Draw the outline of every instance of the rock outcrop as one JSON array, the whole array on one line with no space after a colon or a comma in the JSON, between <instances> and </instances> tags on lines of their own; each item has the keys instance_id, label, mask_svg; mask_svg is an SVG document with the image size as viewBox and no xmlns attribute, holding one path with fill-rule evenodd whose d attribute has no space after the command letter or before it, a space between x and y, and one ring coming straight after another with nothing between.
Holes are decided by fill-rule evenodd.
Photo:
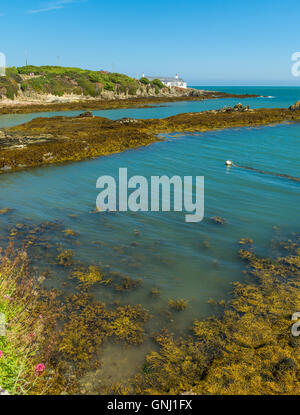
<instances>
[{"instance_id":1,"label":"rock outcrop","mask_svg":"<svg viewBox=\"0 0 300 415\"><path fill-rule=\"evenodd\" d=\"M242 111L240 112L249 111L250 109L249 105L243 106L243 104L239 103L237 104L233 107L226 107L222 110L225 112L231 112Z\"/></svg>"},{"instance_id":2,"label":"rock outcrop","mask_svg":"<svg viewBox=\"0 0 300 415\"><path fill-rule=\"evenodd\" d=\"M300 100L298 101L293 105L288 108L292 111L299 110L300 110Z\"/></svg>"},{"instance_id":3,"label":"rock outcrop","mask_svg":"<svg viewBox=\"0 0 300 415\"><path fill-rule=\"evenodd\" d=\"M234 110L228 113L225 109L180 114L162 119L141 119L125 118L113 121L107 118L94 116L85 118L67 117L38 117L25 124L0 130L0 173L16 170L20 168L31 167L47 164L79 160L103 156L150 144L163 140L162 134L168 134L182 132L199 132L236 127L265 125L292 120L300 120L300 111L293 112L287 109L249 109L245 111L239 106ZM214 217L211 223L224 224L223 218ZM300 179L276 173L282 177L299 181ZM250 170L255 169L233 163L238 167ZM266 174L273 174L275 173L262 172Z\"/></svg>"},{"instance_id":4,"label":"rock outcrop","mask_svg":"<svg viewBox=\"0 0 300 415\"><path fill-rule=\"evenodd\" d=\"M84 112L78 115L77 118L86 118L93 117L93 113L91 111L88 111Z\"/></svg>"}]
</instances>

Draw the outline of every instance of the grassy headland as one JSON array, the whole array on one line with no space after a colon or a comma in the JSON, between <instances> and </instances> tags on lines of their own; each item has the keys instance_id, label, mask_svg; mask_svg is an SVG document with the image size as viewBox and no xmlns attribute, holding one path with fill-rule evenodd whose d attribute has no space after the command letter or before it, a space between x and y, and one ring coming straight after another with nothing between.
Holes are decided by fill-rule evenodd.
<instances>
[{"instance_id":1,"label":"grassy headland","mask_svg":"<svg viewBox=\"0 0 300 415\"><path fill-rule=\"evenodd\" d=\"M255 95L236 95L210 91L198 90L190 88L185 89L174 87L165 87L159 79L149 81L146 77L138 80L123 74L115 73L110 73L106 71L93 71L76 68L70 68L54 66L27 66L16 68L6 68L6 77L0 77L0 114L54 111L106 109L133 107L142 107L148 105L173 101L190 100L197 100L232 97L241 98L257 96Z\"/></svg>"},{"instance_id":2,"label":"grassy headland","mask_svg":"<svg viewBox=\"0 0 300 415\"><path fill-rule=\"evenodd\" d=\"M2 94L8 98L14 100L19 94L19 88L25 97L34 93L43 95L48 94L61 97L65 94L70 95L86 96L93 97L101 96L103 91L113 91L119 94L135 95L137 91L142 85L146 85L150 89L154 89L157 93L165 86L158 80L148 81L147 83L139 81L123 74L115 73L109 73L106 71L97 71L85 70L78 68L72 68L56 66L38 66L31 66L19 67L20 68L12 67L6 69L6 76L0 79L0 84L2 88Z\"/></svg>"}]
</instances>

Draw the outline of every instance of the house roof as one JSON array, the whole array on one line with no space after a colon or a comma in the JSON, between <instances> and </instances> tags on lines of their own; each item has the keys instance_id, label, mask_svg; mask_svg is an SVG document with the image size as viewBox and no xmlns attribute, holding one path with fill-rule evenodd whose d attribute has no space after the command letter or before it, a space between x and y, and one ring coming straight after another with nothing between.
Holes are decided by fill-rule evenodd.
<instances>
[{"instance_id":1,"label":"house roof","mask_svg":"<svg viewBox=\"0 0 300 415\"><path fill-rule=\"evenodd\" d=\"M163 82L185 82L182 78L168 77L162 77L156 76L158 77L144 76L151 81L155 79L158 79Z\"/></svg>"}]
</instances>

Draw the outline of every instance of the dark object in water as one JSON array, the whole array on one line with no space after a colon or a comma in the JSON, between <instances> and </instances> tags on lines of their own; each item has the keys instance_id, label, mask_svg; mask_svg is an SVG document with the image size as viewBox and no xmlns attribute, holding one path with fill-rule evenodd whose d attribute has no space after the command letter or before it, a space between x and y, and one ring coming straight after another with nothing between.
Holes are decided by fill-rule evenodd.
<instances>
[{"instance_id":1,"label":"dark object in water","mask_svg":"<svg viewBox=\"0 0 300 415\"><path fill-rule=\"evenodd\" d=\"M224 225L226 222L227 221L223 218L219 216L216 216L212 217L208 220L211 220L209 221L215 224L222 225Z\"/></svg>"},{"instance_id":2,"label":"dark object in water","mask_svg":"<svg viewBox=\"0 0 300 415\"><path fill-rule=\"evenodd\" d=\"M262 174L271 175L279 177L281 177L298 182L300 182L300 178L291 176L286 174L265 171L247 166L243 166L235 164L232 165L235 167L237 167L242 168L248 170L254 171Z\"/></svg>"}]
</instances>

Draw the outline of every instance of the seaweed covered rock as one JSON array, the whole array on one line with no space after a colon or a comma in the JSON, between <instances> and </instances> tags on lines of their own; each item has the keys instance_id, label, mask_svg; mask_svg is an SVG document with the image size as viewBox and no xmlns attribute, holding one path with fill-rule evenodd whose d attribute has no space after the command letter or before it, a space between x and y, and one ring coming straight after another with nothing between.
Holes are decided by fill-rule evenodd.
<instances>
[{"instance_id":1,"label":"seaweed covered rock","mask_svg":"<svg viewBox=\"0 0 300 415\"><path fill-rule=\"evenodd\" d=\"M289 107L289 109L293 111L298 110L300 110L300 100L298 101L294 104Z\"/></svg>"},{"instance_id":2,"label":"seaweed covered rock","mask_svg":"<svg viewBox=\"0 0 300 415\"><path fill-rule=\"evenodd\" d=\"M243 110L235 109L231 111L223 110L181 114L163 119L157 119L139 120L128 118L116 121L101 117L65 117L37 118L25 124L5 129L5 138L0 138L0 172L11 171L21 168L25 166L30 167L61 162L74 161L117 153L133 148L147 145L163 140L161 133L206 131L224 128L263 125L279 122L300 119L300 112L292 112L287 109L270 109Z\"/></svg>"},{"instance_id":3,"label":"seaweed covered rock","mask_svg":"<svg viewBox=\"0 0 300 415\"><path fill-rule=\"evenodd\" d=\"M84 112L78 115L77 118L86 118L93 117L93 113L91 111L88 111Z\"/></svg>"},{"instance_id":4,"label":"seaweed covered rock","mask_svg":"<svg viewBox=\"0 0 300 415\"><path fill-rule=\"evenodd\" d=\"M222 225L226 224L226 220L223 218L219 216L214 216L210 218L209 221L214 224L221 225Z\"/></svg>"}]
</instances>

